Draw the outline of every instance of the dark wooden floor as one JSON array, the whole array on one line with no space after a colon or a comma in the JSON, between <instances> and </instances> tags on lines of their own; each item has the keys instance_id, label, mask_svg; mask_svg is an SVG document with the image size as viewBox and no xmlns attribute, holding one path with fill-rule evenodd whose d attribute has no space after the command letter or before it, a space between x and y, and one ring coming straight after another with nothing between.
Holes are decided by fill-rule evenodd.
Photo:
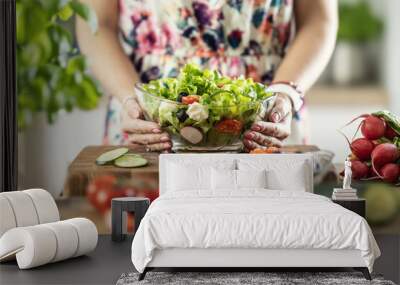
<instances>
[{"instance_id":1,"label":"dark wooden floor","mask_svg":"<svg viewBox=\"0 0 400 285\"><path fill-rule=\"evenodd\" d=\"M0 285L31 284L115 284L121 274L125 272L133 272L134 268L131 262L130 256L131 238L121 243L116 243L112 242L110 236L99 236L99 242L95 251L88 255L28 270L19 270L15 262L11 262L0 264ZM374 272L383 274L385 278L393 281L398 284L400 280L400 235L377 235L376 238L382 252L382 257L376 261ZM343 271L347 269L333 268L326 271ZM319 269L308 269L305 271L316 271ZM277 271L275 268L270 271ZM298 271L298 269L289 271ZM278 271L283 271L283 268Z\"/></svg>"},{"instance_id":2,"label":"dark wooden floor","mask_svg":"<svg viewBox=\"0 0 400 285\"><path fill-rule=\"evenodd\" d=\"M132 238L120 243L115 243L111 241L111 236L101 235L96 250L91 253L87 256L83 256L27 270L19 270L15 262L4 263L0 264L0 285L31 284L81 284L115 284L122 273L135 271L130 258Z\"/></svg>"}]
</instances>

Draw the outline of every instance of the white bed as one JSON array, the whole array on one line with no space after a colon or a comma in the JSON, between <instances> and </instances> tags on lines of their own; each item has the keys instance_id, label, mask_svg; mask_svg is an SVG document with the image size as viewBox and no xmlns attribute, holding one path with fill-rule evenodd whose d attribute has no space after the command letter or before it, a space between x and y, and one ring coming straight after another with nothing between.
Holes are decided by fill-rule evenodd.
<instances>
[{"instance_id":1,"label":"white bed","mask_svg":"<svg viewBox=\"0 0 400 285\"><path fill-rule=\"evenodd\" d=\"M362 217L332 202L328 198L312 194L313 184L312 177L313 163L311 155L257 155L235 154L167 154L160 156L160 197L153 202L137 230L132 245L132 261L136 269L142 273L141 280L148 269L156 267L347 267L361 268L367 279L372 270L373 262L381 254L367 223ZM225 175L225 173L248 173L248 183L252 184L261 173L260 169L267 171L266 181L270 184L263 188L254 187L230 188L221 186L217 189L213 181L216 175ZM236 175L235 182L243 184ZM222 183L228 178L222 177Z\"/></svg>"}]
</instances>

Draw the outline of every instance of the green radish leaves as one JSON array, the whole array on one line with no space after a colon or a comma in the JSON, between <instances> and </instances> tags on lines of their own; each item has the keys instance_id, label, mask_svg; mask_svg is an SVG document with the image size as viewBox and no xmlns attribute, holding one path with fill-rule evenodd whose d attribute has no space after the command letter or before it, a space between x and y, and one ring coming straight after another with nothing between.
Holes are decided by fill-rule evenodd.
<instances>
[{"instance_id":1,"label":"green radish leaves","mask_svg":"<svg viewBox=\"0 0 400 285\"><path fill-rule=\"evenodd\" d=\"M400 135L400 118L394 114L386 110L382 110L371 114L382 118L386 121L386 123L390 125L390 126L396 133Z\"/></svg>"}]
</instances>

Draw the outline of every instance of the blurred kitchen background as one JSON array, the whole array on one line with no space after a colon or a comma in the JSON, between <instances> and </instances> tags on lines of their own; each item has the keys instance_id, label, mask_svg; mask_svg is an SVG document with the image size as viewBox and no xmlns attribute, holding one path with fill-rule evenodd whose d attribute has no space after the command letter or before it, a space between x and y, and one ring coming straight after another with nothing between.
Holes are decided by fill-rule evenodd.
<instances>
[{"instance_id":1,"label":"blurred kitchen background","mask_svg":"<svg viewBox=\"0 0 400 285\"><path fill-rule=\"evenodd\" d=\"M73 13L85 17L90 25L96 25L90 10L76 4L58 15L67 21L32 46L29 42L29 35L36 31L24 22L24 15L33 14L39 26L41 19L54 9L50 4L58 1L41 1L46 7L42 10L31 7L36 1L17 1L18 25L25 28L18 31L18 40L26 45L19 53L18 69L21 74L18 84L23 109L20 105L19 122L21 129L19 136L19 188L41 187L50 191L54 197L60 197L63 193L68 167L75 157L85 146L102 144L103 130L107 100L106 96L100 97L101 91L87 74L84 59L78 55L68 62L65 71L55 66L43 72L42 77L30 78L28 69L23 64L33 65L41 60L45 60L49 45L56 45L60 54L75 54ZM400 82L400 0L342 0L340 4L340 25L336 50L329 65L317 84L306 96L309 112L309 143L333 152L335 156L333 162L342 163L348 154L348 147L343 137L336 130L358 115L387 108L400 116L400 93L398 86ZM61 97L70 112L62 111L58 113L60 107L49 92L47 85L58 80ZM45 106L41 104L43 96L50 99ZM67 59L57 55L61 66Z\"/></svg>"}]
</instances>

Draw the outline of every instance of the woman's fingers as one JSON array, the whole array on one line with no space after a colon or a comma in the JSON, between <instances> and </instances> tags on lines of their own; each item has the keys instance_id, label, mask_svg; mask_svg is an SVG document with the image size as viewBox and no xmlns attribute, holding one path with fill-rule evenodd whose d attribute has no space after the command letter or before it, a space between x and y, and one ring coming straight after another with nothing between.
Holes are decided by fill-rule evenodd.
<instances>
[{"instance_id":1,"label":"woman's fingers","mask_svg":"<svg viewBox=\"0 0 400 285\"><path fill-rule=\"evenodd\" d=\"M149 134L153 133L156 134L160 134L161 132L160 126L157 123L143 120L139 119L125 119L127 120L122 120L122 130L129 133L145 134Z\"/></svg>"},{"instance_id":2,"label":"woman's fingers","mask_svg":"<svg viewBox=\"0 0 400 285\"><path fill-rule=\"evenodd\" d=\"M124 110L131 119L139 119L143 117L143 113L142 110L137 102L135 98L131 97L126 101L124 103L123 108Z\"/></svg>"},{"instance_id":3,"label":"woman's fingers","mask_svg":"<svg viewBox=\"0 0 400 285\"><path fill-rule=\"evenodd\" d=\"M251 150L257 148L263 148L272 146L279 147L283 146L282 140L286 139L290 135L291 127L292 109L292 105L289 97L281 94L276 97L274 106L269 116L270 122L263 121L259 121L253 124L250 131L246 132L244 136L245 137L244 142L243 140L246 149Z\"/></svg>"},{"instance_id":4,"label":"woman's fingers","mask_svg":"<svg viewBox=\"0 0 400 285\"><path fill-rule=\"evenodd\" d=\"M266 147L260 145L253 141L252 140L244 139L243 141L244 147L247 151L248 152L254 149L262 149Z\"/></svg>"},{"instance_id":5,"label":"woman's fingers","mask_svg":"<svg viewBox=\"0 0 400 285\"><path fill-rule=\"evenodd\" d=\"M169 135L166 133L162 133L160 126L157 123L143 120L143 114L141 109L139 105L136 100L132 97L127 99L123 104L123 109L121 113L121 124L122 130L128 134L128 140L130 144L137 145L145 145L147 151L167 151L171 149L172 145Z\"/></svg>"},{"instance_id":6,"label":"woman's fingers","mask_svg":"<svg viewBox=\"0 0 400 285\"><path fill-rule=\"evenodd\" d=\"M291 120L287 117L280 123L275 123L271 122L259 121L255 123L252 125L251 130L256 131L254 132L259 132L267 136L274 137L280 140L282 140L286 138L290 135L290 122Z\"/></svg>"},{"instance_id":7,"label":"woman's fingers","mask_svg":"<svg viewBox=\"0 0 400 285\"><path fill-rule=\"evenodd\" d=\"M282 94L278 94L275 100L274 106L269 114L268 120L272 122L277 123L281 122L284 118L286 118L288 114L292 112L292 103L290 98L286 95Z\"/></svg>"},{"instance_id":8,"label":"woman's fingers","mask_svg":"<svg viewBox=\"0 0 400 285\"><path fill-rule=\"evenodd\" d=\"M163 142L161 143L166 143L170 142L170 138L168 134L167 133L155 134L145 134L133 133L128 135L128 139L130 143L146 145L158 143Z\"/></svg>"},{"instance_id":9,"label":"woman's fingers","mask_svg":"<svg viewBox=\"0 0 400 285\"><path fill-rule=\"evenodd\" d=\"M121 126L123 131L129 133L141 133L139 134L148 133L161 133L160 127L157 123L143 120L141 119L143 114L140 107L134 98L128 100L124 103L123 108L121 115Z\"/></svg>"},{"instance_id":10,"label":"woman's fingers","mask_svg":"<svg viewBox=\"0 0 400 285\"><path fill-rule=\"evenodd\" d=\"M269 146L282 147L283 144L282 141L274 137L264 135L264 134L257 132L250 131L245 133L244 136L246 139L251 140L262 146L271 147Z\"/></svg>"},{"instance_id":11,"label":"woman's fingers","mask_svg":"<svg viewBox=\"0 0 400 285\"><path fill-rule=\"evenodd\" d=\"M146 145L146 150L149 151L169 151L171 148L172 144L170 142L166 142L164 143L158 143Z\"/></svg>"}]
</instances>

